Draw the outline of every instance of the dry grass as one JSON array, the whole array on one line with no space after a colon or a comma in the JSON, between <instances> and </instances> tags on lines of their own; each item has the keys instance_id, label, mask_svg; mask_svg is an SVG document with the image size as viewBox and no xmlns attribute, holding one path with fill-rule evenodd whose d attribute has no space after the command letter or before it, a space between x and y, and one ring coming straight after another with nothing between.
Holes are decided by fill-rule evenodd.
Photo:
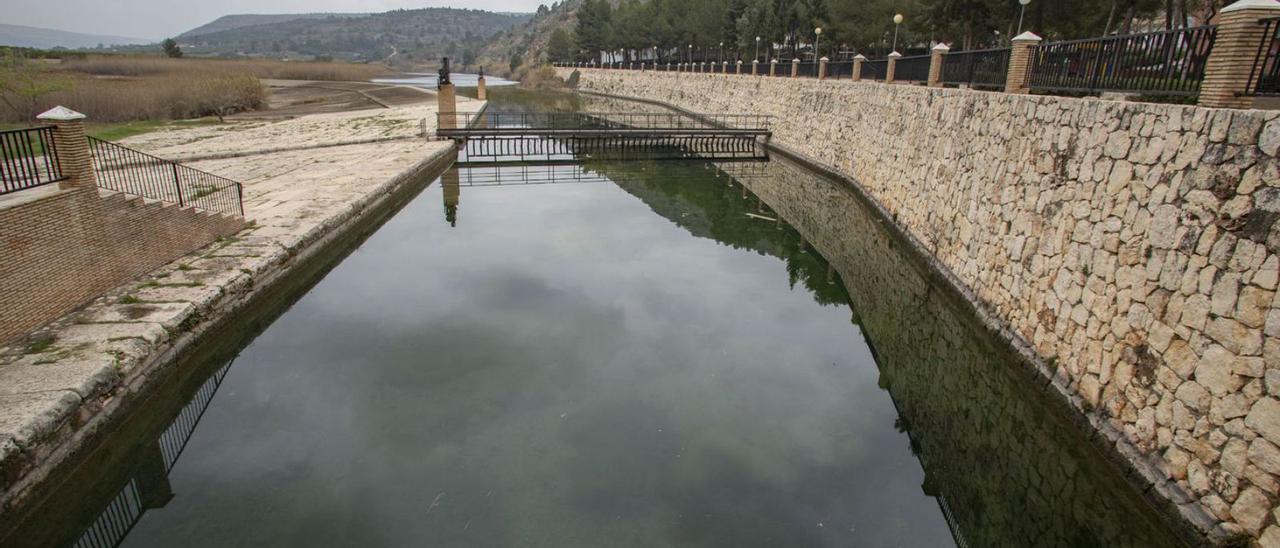
<instances>
[{"instance_id":1,"label":"dry grass","mask_svg":"<svg viewBox=\"0 0 1280 548\"><path fill-rule=\"evenodd\" d=\"M266 104L267 92L258 79L246 74L220 74L198 75L187 74L146 78L114 79L82 77L72 79L68 88L50 93L39 99L36 112L62 104L87 115L93 122L116 122L140 120L171 120L223 115L262 108ZM25 116L12 112L5 112L4 121L22 121Z\"/></svg>"},{"instance_id":2,"label":"dry grass","mask_svg":"<svg viewBox=\"0 0 1280 548\"><path fill-rule=\"evenodd\" d=\"M261 78L301 80L349 81L366 81L372 78L389 74L391 70L381 65L326 62L289 62L259 59L230 60L131 56L92 56L85 59L65 61L61 66L61 70L101 76L154 76L188 72L249 74Z\"/></svg>"},{"instance_id":3,"label":"dry grass","mask_svg":"<svg viewBox=\"0 0 1280 548\"><path fill-rule=\"evenodd\" d=\"M557 75L555 69L549 65L544 65L537 67L531 67L527 64L518 68L515 75L521 83L527 87L538 89L560 89L565 87L565 81Z\"/></svg>"},{"instance_id":4,"label":"dry grass","mask_svg":"<svg viewBox=\"0 0 1280 548\"><path fill-rule=\"evenodd\" d=\"M64 82L64 88L41 96L30 114L6 109L0 112L0 122L29 122L32 114L57 105L63 105L86 114L93 122L117 122L143 120L173 120L222 115L264 108L268 93L258 78L341 81L364 81L389 73L388 69L380 65L363 65L340 63L286 62L267 60L176 59L136 56L92 56L84 59L70 59L41 71L41 77Z\"/></svg>"}]
</instances>

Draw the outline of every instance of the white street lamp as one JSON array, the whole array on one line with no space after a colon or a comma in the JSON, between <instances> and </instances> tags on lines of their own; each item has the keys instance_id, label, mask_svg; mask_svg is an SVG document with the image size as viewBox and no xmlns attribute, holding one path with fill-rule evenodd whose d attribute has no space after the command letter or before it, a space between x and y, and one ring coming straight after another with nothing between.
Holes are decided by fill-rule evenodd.
<instances>
[{"instance_id":1,"label":"white street lamp","mask_svg":"<svg viewBox=\"0 0 1280 548\"><path fill-rule=\"evenodd\" d=\"M896 52L897 50L896 46L898 38L898 30L901 24L904 20L903 14L896 14L893 19L895 26L893 45L893 52Z\"/></svg>"},{"instance_id":2,"label":"white street lamp","mask_svg":"<svg viewBox=\"0 0 1280 548\"><path fill-rule=\"evenodd\" d=\"M818 26L815 30L815 35L814 58L814 62L817 63L819 58L819 49L820 39L822 32L822 28Z\"/></svg>"},{"instance_id":3,"label":"white street lamp","mask_svg":"<svg viewBox=\"0 0 1280 548\"><path fill-rule=\"evenodd\" d=\"M759 58L759 54L758 56L761 39L761 38L762 37L758 36L756 37L755 38L755 53L754 60L758 60Z\"/></svg>"},{"instance_id":4,"label":"white street lamp","mask_svg":"<svg viewBox=\"0 0 1280 548\"><path fill-rule=\"evenodd\" d=\"M1019 0L1019 4L1021 5L1021 10L1019 22L1018 27L1018 35L1022 35L1022 30L1026 7L1032 0Z\"/></svg>"}]
</instances>

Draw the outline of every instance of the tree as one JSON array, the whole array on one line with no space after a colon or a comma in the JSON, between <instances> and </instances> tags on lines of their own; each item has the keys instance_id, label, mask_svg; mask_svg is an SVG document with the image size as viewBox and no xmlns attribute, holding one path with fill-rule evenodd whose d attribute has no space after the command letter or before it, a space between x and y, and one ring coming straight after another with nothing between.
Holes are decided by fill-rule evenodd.
<instances>
[{"instance_id":1,"label":"tree","mask_svg":"<svg viewBox=\"0 0 1280 548\"><path fill-rule=\"evenodd\" d=\"M172 38L166 38L162 43L162 48L166 56L172 58L179 58L183 57L183 53L177 42Z\"/></svg>"},{"instance_id":2,"label":"tree","mask_svg":"<svg viewBox=\"0 0 1280 548\"><path fill-rule=\"evenodd\" d=\"M509 65L510 70L514 73L523 63L523 57L518 53L516 53L511 56L510 60Z\"/></svg>"},{"instance_id":3,"label":"tree","mask_svg":"<svg viewBox=\"0 0 1280 548\"><path fill-rule=\"evenodd\" d=\"M549 57L554 61L568 61L572 60L573 54L573 41L569 34L563 29L557 28L552 34L549 40L547 49Z\"/></svg>"},{"instance_id":4,"label":"tree","mask_svg":"<svg viewBox=\"0 0 1280 548\"><path fill-rule=\"evenodd\" d=\"M54 74L42 63L28 59L13 48L5 48L0 59L0 101L21 117L28 120L34 119L38 112L41 98L50 93L70 87L70 82L64 78Z\"/></svg>"}]
</instances>

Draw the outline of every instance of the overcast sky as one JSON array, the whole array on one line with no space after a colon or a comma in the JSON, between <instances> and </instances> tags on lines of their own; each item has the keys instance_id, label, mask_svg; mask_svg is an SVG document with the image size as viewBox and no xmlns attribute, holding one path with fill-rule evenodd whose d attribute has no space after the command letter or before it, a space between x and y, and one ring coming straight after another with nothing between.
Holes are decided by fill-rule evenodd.
<instances>
[{"instance_id":1,"label":"overcast sky","mask_svg":"<svg viewBox=\"0 0 1280 548\"><path fill-rule=\"evenodd\" d=\"M504 11L533 12L541 2L550 5L552 0L164 0L4 0L4 23L50 28L84 33L157 39L178 34L224 15L250 13L371 12L430 7L452 7Z\"/></svg>"}]
</instances>

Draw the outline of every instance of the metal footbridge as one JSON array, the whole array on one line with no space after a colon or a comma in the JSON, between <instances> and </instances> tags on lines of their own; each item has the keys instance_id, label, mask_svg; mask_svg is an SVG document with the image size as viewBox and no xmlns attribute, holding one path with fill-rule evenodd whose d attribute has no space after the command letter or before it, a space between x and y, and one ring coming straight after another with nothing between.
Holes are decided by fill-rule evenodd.
<instances>
[{"instance_id":1,"label":"metal footbridge","mask_svg":"<svg viewBox=\"0 0 1280 548\"><path fill-rule=\"evenodd\" d=\"M763 145L772 135L770 117L761 115L718 114L693 116L675 113L553 112L486 112L482 113L438 113L437 136L460 141L464 163L481 161L504 162L549 161L577 158L698 158L709 159L758 158L765 154Z\"/></svg>"}]
</instances>

